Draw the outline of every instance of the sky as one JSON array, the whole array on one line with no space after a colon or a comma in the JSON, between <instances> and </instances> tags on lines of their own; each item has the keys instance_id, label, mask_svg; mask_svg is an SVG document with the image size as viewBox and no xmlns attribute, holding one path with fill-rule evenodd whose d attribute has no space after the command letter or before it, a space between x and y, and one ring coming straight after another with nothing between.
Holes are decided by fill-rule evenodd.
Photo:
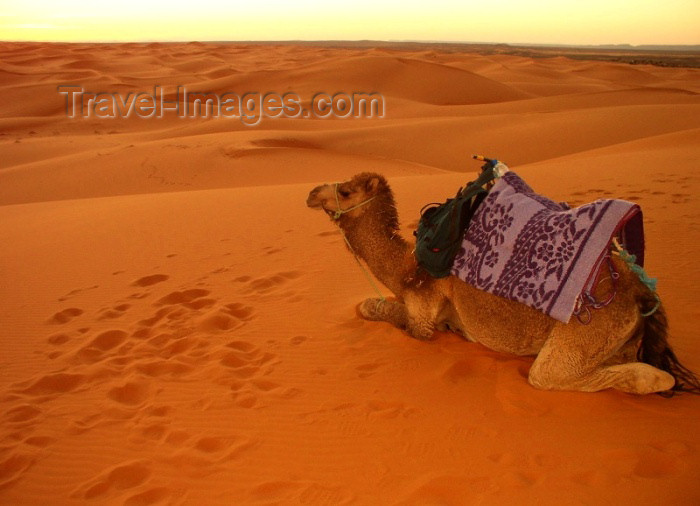
<instances>
[{"instance_id":1,"label":"sky","mask_svg":"<svg viewBox=\"0 0 700 506\"><path fill-rule=\"evenodd\" d=\"M402 40L558 44L700 44L700 0L420 0L360 0L337 2L330 0L200 0L185 2L170 0L113 0L109 2L94 0L72 0L65 2L54 0L0 0L0 40L78 41L337 40Z\"/></svg>"}]
</instances>

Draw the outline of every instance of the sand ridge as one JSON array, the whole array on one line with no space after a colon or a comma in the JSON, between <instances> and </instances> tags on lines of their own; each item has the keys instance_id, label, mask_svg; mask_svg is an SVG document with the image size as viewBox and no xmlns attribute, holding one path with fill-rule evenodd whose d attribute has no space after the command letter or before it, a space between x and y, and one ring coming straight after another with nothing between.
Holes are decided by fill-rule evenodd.
<instances>
[{"instance_id":1,"label":"sand ridge","mask_svg":"<svg viewBox=\"0 0 700 506\"><path fill-rule=\"evenodd\" d=\"M544 195L578 204L606 196L638 201L645 214L648 272L656 278L671 321L671 341L684 364L700 371L698 267L700 212L697 202L700 118L700 70L547 58L415 50L240 44L0 44L0 379L0 502L6 504L560 504L563 496L578 504L659 504L696 504L700 498L695 471L700 463L697 398L536 391L526 383L531 358L502 355L444 332L432 343L417 342L391 326L359 320L354 305L373 294L332 223L303 204L310 188L367 170L384 173L395 191L404 235L409 237L424 203L444 200L476 173L472 151L500 157ZM386 95L387 118L358 120L263 120L254 128L235 120L187 119L69 120L55 86L66 83L124 93L185 84L203 90L341 91L363 87Z\"/></svg>"}]
</instances>

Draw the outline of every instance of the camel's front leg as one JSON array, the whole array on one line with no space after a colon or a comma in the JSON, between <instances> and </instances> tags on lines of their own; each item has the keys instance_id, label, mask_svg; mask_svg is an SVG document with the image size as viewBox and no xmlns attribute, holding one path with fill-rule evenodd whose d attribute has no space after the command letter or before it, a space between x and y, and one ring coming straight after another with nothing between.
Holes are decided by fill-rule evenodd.
<instances>
[{"instance_id":1,"label":"camel's front leg","mask_svg":"<svg viewBox=\"0 0 700 506\"><path fill-rule=\"evenodd\" d=\"M379 321L385 321L403 330L406 330L408 319L406 306L402 302L384 300L377 298L367 298L358 307L358 311L362 317L368 320Z\"/></svg>"},{"instance_id":2,"label":"camel's front leg","mask_svg":"<svg viewBox=\"0 0 700 506\"><path fill-rule=\"evenodd\" d=\"M443 304L443 300L439 294L435 292L425 290L424 292L409 292L404 295L405 303L407 311L407 324L406 329L412 337L421 340L432 340L436 329L438 315Z\"/></svg>"},{"instance_id":3,"label":"camel's front leg","mask_svg":"<svg viewBox=\"0 0 700 506\"><path fill-rule=\"evenodd\" d=\"M424 311L416 311L409 314L409 310L407 306L401 302L384 300L377 298L367 298L358 307L358 311L361 316L366 319L376 321L386 321L403 330L408 331L411 336L417 339L424 340L431 340L435 329L434 319Z\"/></svg>"}]
</instances>

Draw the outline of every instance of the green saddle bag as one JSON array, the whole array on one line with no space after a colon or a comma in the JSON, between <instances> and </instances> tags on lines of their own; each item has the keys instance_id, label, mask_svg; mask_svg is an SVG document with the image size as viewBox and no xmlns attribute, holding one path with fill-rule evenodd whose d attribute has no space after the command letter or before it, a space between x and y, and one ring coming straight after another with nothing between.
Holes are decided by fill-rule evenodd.
<instances>
[{"instance_id":1,"label":"green saddle bag","mask_svg":"<svg viewBox=\"0 0 700 506\"><path fill-rule=\"evenodd\" d=\"M449 199L443 203L430 203L423 207L417 229L414 233L416 237L415 257L419 266L435 278L440 278L449 276L456 255L461 245L463 236L475 211L486 196L493 181L497 176L494 167L498 161L489 159L482 168L482 172L478 179L459 189L455 197Z\"/></svg>"}]
</instances>

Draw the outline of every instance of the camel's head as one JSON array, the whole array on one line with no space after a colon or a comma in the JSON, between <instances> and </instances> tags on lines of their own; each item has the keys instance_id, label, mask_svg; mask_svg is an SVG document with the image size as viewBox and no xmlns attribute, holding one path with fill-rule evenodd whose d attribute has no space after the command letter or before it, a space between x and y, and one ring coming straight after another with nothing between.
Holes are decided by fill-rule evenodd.
<instances>
[{"instance_id":1,"label":"camel's head","mask_svg":"<svg viewBox=\"0 0 700 506\"><path fill-rule=\"evenodd\" d=\"M375 199L382 194L391 194L384 176L374 173L360 173L348 181L318 186L311 191L307 199L308 208L323 210L334 219L338 219L342 216L359 217L369 208Z\"/></svg>"}]
</instances>

